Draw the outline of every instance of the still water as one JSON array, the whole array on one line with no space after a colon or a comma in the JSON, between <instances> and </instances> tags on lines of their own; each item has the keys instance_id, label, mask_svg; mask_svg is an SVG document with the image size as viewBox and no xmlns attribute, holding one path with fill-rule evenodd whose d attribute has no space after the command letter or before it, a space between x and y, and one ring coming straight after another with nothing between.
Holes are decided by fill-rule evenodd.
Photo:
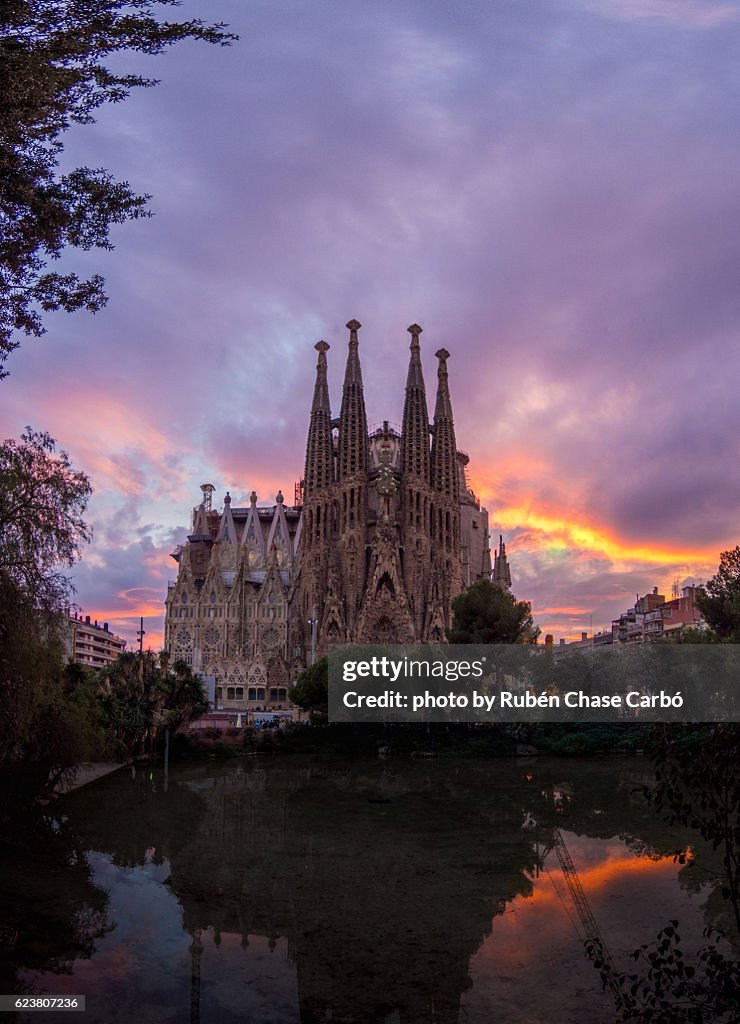
<instances>
[{"instance_id":1,"label":"still water","mask_svg":"<svg viewBox=\"0 0 740 1024\"><path fill-rule=\"evenodd\" d=\"M54 807L54 830L42 849L14 866L9 926L16 928L8 976L16 991L85 994L88 1005L84 1017L56 1014L18 1016L19 1021L196 1022L451 1024L552 1021L602 1024L617 1019L614 1003L583 947L590 914L619 971L631 969L630 953L673 919L680 919L684 947L696 950L715 907L708 877L675 863L672 852L693 839L665 826L645 804L640 787L651 779L644 760L569 761L538 758L529 761L445 762L388 761L324 767L291 759L175 767L166 781L161 770L124 770L62 798ZM559 836L576 869L575 881L565 875L555 847ZM578 887L585 896L586 913L576 900Z\"/></svg>"}]
</instances>

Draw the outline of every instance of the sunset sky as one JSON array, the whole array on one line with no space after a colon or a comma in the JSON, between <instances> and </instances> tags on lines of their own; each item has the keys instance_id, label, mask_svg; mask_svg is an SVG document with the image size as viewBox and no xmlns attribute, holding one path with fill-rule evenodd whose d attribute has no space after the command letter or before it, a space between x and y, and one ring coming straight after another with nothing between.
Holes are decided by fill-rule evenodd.
<instances>
[{"instance_id":1,"label":"sunset sky","mask_svg":"<svg viewBox=\"0 0 740 1024\"><path fill-rule=\"evenodd\" d=\"M559 638L601 627L650 588L706 579L716 571L720 551L740 542L740 5L731 0L420 0L186 0L176 16L224 20L242 39L227 50L186 42L162 57L128 59L116 65L160 77L162 85L100 112L98 124L68 133L65 163L106 167L152 198L153 219L116 228L114 253L72 254L64 266L105 275L111 302L100 314L53 315L42 340L27 339L8 362L11 377L0 385L2 437L18 436L27 423L56 437L96 488L88 512L95 538L74 573L80 608L132 640L142 614L152 648L160 644L166 583L177 571L169 553L184 537L203 482L213 482L219 509L226 488L239 505L254 487L267 505L280 487L289 501L302 470L318 338L327 339L331 401L338 412L349 318L358 318L368 421L401 421L410 323L419 322L427 387L433 392L437 347L447 347L458 444L470 453L471 483L489 510L492 535L505 534L516 595L532 602L536 623Z\"/></svg>"}]
</instances>

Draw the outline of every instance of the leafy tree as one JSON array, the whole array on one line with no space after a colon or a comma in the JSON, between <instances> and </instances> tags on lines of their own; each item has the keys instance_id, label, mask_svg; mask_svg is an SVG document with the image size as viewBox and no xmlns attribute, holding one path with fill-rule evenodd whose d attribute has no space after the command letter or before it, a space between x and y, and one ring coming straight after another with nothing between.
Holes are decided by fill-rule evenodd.
<instances>
[{"instance_id":1,"label":"leafy tree","mask_svg":"<svg viewBox=\"0 0 740 1024\"><path fill-rule=\"evenodd\" d=\"M68 603L71 589L70 581L57 569L61 565L71 566L79 556L81 545L90 540L90 532L82 518L92 489L86 474L73 469L66 451L56 452L56 442L47 433L37 432L28 427L19 441L7 440L0 446L0 477L4 481L0 493L0 575L19 588L34 606L55 612Z\"/></svg>"},{"instance_id":2,"label":"leafy tree","mask_svg":"<svg viewBox=\"0 0 740 1024\"><path fill-rule=\"evenodd\" d=\"M654 942L644 944L631 954L637 969L634 973L621 973L616 976L600 942L592 940L586 943L587 952L601 973L604 987L611 990L617 1010L624 1024L737 1024L740 1001L740 962L721 953L715 941L723 936L709 927L704 932L707 942L697 950L695 956L686 956L680 945L679 921L674 919L661 930Z\"/></svg>"},{"instance_id":3,"label":"leafy tree","mask_svg":"<svg viewBox=\"0 0 740 1024\"><path fill-rule=\"evenodd\" d=\"M106 302L103 279L96 274L83 281L74 272L56 273L46 271L48 261L58 259L67 247L111 249L110 226L147 215L148 195L137 195L125 181L118 181L106 169L80 167L62 175L59 170L63 133L73 125L92 124L97 108L126 99L133 88L154 86L157 81L137 74L113 72L107 59L120 53L158 54L177 42L190 38L227 46L236 37L224 31L224 24L207 24L199 19L181 22L160 21L153 15L161 8L178 6L180 0L2 0L0 7L0 378L7 375L4 366L7 355L18 346L15 331L38 336L43 333L42 312L59 309L98 311Z\"/></svg>"},{"instance_id":4,"label":"leafy tree","mask_svg":"<svg viewBox=\"0 0 740 1024\"><path fill-rule=\"evenodd\" d=\"M62 617L38 608L27 593L6 576L0 573L0 819L26 817L37 799L48 795L61 780L83 761L110 756L103 728L102 716L87 676L64 664L64 648L61 638Z\"/></svg>"},{"instance_id":5,"label":"leafy tree","mask_svg":"<svg viewBox=\"0 0 740 1024\"><path fill-rule=\"evenodd\" d=\"M58 567L73 564L89 534L83 516L91 489L87 476L73 468L65 452L57 452L51 436L28 429L19 442L10 439L0 446L0 476L4 482L0 492L0 817L29 806L37 796L46 794L72 766L89 757L101 741L95 709L84 695L81 681L65 674L61 613L70 597L71 585Z\"/></svg>"},{"instance_id":6,"label":"leafy tree","mask_svg":"<svg viewBox=\"0 0 740 1024\"><path fill-rule=\"evenodd\" d=\"M157 712L156 719L159 725L166 730L175 731L182 725L200 717L208 711L209 704L203 683L184 660L175 661L171 671L168 667L168 658L165 651L160 656L160 679L156 694Z\"/></svg>"},{"instance_id":7,"label":"leafy tree","mask_svg":"<svg viewBox=\"0 0 740 1024\"><path fill-rule=\"evenodd\" d=\"M116 661L100 670L96 678L97 691L107 729L117 747L118 756L131 757L138 753L143 739L152 724L156 705L154 692L156 687L158 671L155 657L149 652L139 655L134 652L126 651Z\"/></svg>"},{"instance_id":8,"label":"leafy tree","mask_svg":"<svg viewBox=\"0 0 740 1024\"><path fill-rule=\"evenodd\" d=\"M157 736L201 716L208 710L208 702L201 681L184 662L178 660L170 671L166 659L159 659L152 653L124 652L116 661L99 672L96 679L97 691L107 729L117 745L119 756L132 757L139 752L147 735Z\"/></svg>"},{"instance_id":9,"label":"leafy tree","mask_svg":"<svg viewBox=\"0 0 740 1024\"><path fill-rule=\"evenodd\" d=\"M687 646L693 646L699 644L716 644L720 641L718 635L712 630L691 627L677 631L678 635L669 638L664 637L661 642ZM700 595L698 592L697 601Z\"/></svg>"},{"instance_id":10,"label":"leafy tree","mask_svg":"<svg viewBox=\"0 0 740 1024\"><path fill-rule=\"evenodd\" d=\"M452 601L453 623L448 633L449 642L455 644L486 644L531 643L536 641L539 630L534 624L529 603L517 600L514 596L487 580L479 580Z\"/></svg>"},{"instance_id":11,"label":"leafy tree","mask_svg":"<svg viewBox=\"0 0 740 1024\"><path fill-rule=\"evenodd\" d=\"M324 657L306 669L299 677L296 683L290 691L290 697L294 704L306 711L322 715L328 715L328 658Z\"/></svg>"},{"instance_id":12,"label":"leafy tree","mask_svg":"<svg viewBox=\"0 0 740 1024\"><path fill-rule=\"evenodd\" d=\"M740 642L740 546L721 553L718 571L707 583L704 587L697 591L697 604L708 625L717 637L732 642Z\"/></svg>"}]
</instances>

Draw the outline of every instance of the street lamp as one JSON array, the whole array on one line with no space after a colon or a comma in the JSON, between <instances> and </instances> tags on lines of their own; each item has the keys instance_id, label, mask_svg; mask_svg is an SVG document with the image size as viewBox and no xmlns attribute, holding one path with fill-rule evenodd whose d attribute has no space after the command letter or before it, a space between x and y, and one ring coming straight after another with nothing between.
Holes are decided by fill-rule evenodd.
<instances>
[{"instance_id":1,"label":"street lamp","mask_svg":"<svg viewBox=\"0 0 740 1024\"><path fill-rule=\"evenodd\" d=\"M312 609L312 618L306 620L311 627L311 665L314 665L316 661L316 630L318 622L316 605L314 605Z\"/></svg>"}]
</instances>

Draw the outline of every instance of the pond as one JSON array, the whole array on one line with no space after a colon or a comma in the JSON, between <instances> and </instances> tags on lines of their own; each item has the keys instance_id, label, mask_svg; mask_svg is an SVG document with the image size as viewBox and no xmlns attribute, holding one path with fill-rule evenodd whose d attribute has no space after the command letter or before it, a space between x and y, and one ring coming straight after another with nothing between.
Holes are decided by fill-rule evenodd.
<instances>
[{"instance_id":1,"label":"pond","mask_svg":"<svg viewBox=\"0 0 740 1024\"><path fill-rule=\"evenodd\" d=\"M641 787L651 779L649 762L641 759L477 761L381 760L321 766L296 759L251 758L238 763L183 765L170 770L125 768L56 802L49 835L5 868L5 883L3 992L85 994L85 1016L46 1012L40 1020L99 1022L197 1022L451 1024L552 1021L601 1024L618 1019L613 995L585 951L584 940L596 930L618 972L635 968L630 953L678 918L683 949L697 951L706 923L726 923L712 876L674 861L673 852L696 839L667 827L645 803Z\"/></svg>"}]
</instances>

